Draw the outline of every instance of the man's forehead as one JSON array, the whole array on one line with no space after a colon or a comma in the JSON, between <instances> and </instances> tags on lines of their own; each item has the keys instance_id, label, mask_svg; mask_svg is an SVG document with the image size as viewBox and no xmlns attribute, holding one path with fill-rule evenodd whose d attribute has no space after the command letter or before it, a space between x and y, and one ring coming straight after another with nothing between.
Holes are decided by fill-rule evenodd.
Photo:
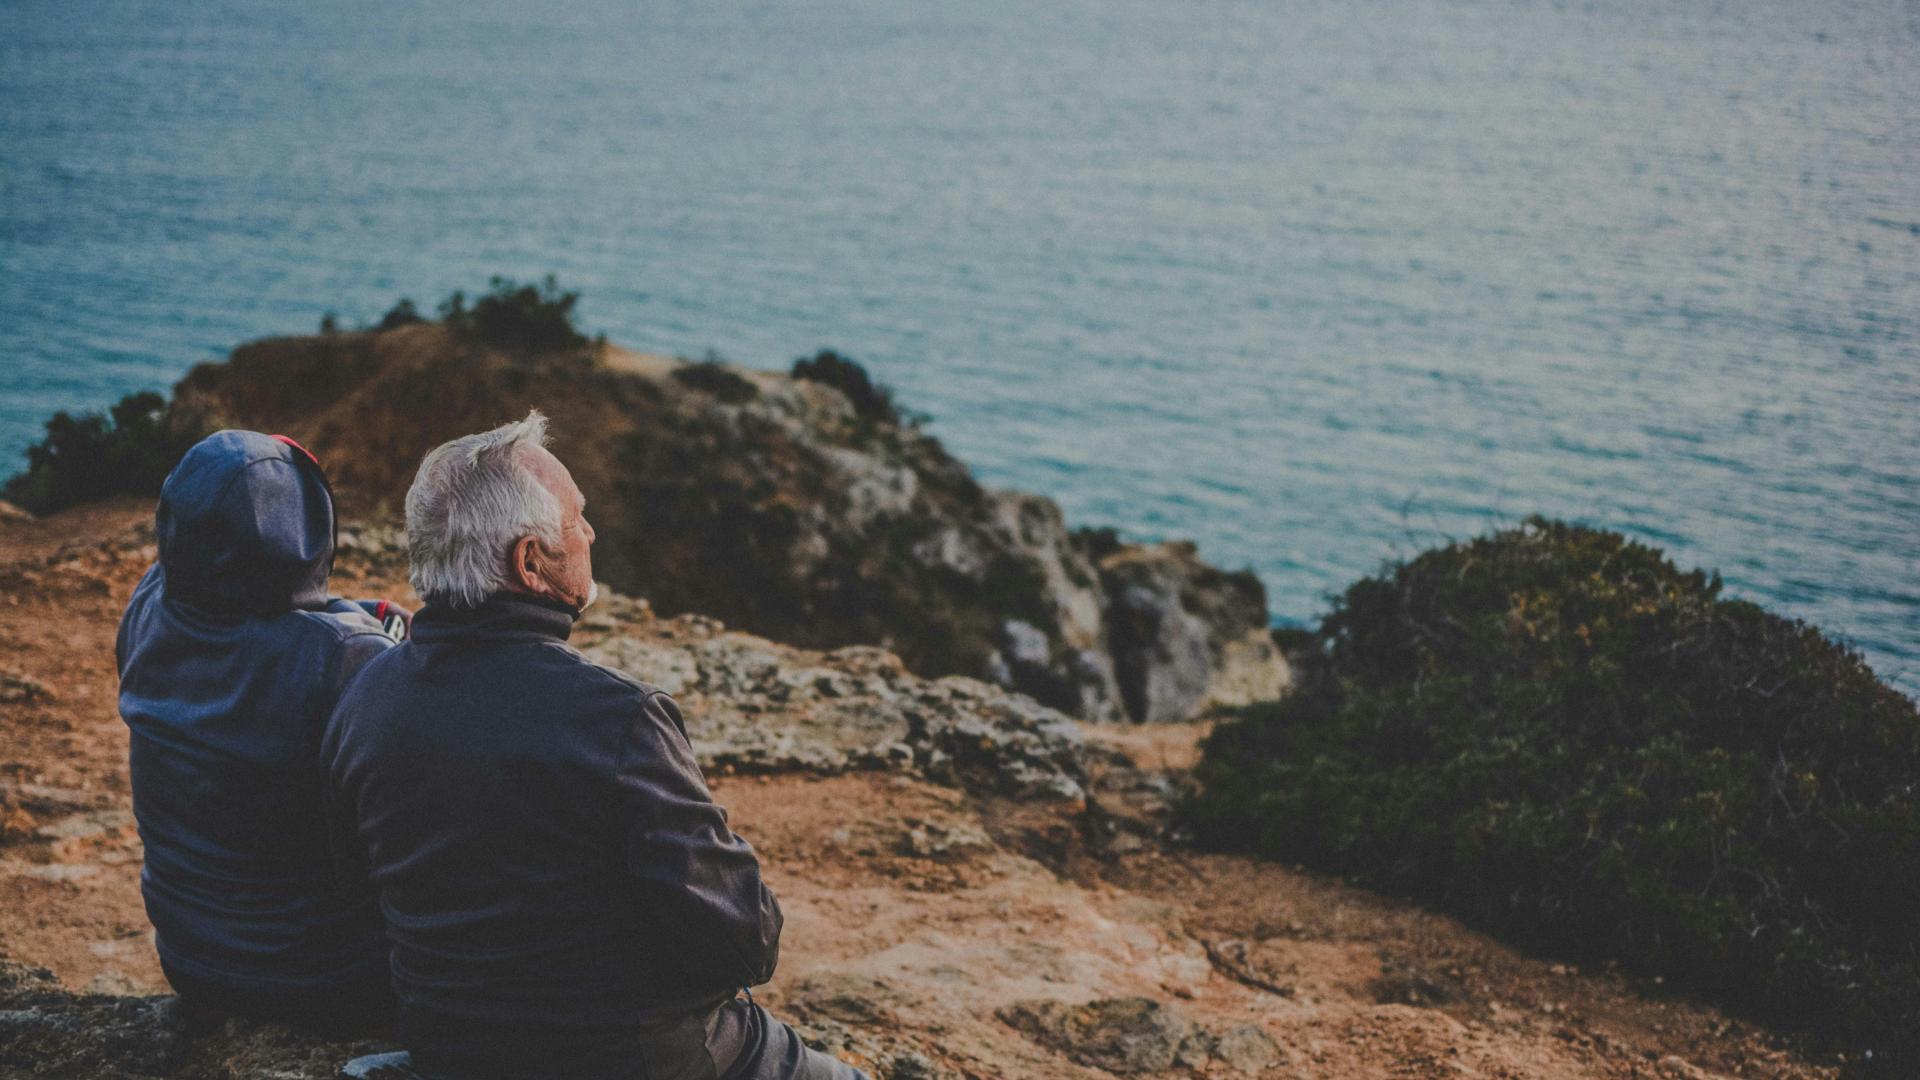
<instances>
[{"instance_id":1,"label":"man's forehead","mask_svg":"<svg viewBox=\"0 0 1920 1080\"><path fill-rule=\"evenodd\" d=\"M581 500L581 494L564 463L544 447L533 447L526 462L538 480L565 503L572 504Z\"/></svg>"}]
</instances>

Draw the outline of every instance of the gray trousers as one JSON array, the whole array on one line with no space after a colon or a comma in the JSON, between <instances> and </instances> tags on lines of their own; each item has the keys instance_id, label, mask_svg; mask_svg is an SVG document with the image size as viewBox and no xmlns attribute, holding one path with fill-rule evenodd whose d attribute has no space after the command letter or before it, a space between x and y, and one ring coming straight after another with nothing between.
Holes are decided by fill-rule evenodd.
<instances>
[{"instance_id":1,"label":"gray trousers","mask_svg":"<svg viewBox=\"0 0 1920 1080\"><path fill-rule=\"evenodd\" d=\"M806 1047L794 1031L758 1006L736 998L709 1015L692 1017L646 1041L641 1055L646 1080L869 1080L865 1074L828 1055Z\"/></svg>"},{"instance_id":2,"label":"gray trousers","mask_svg":"<svg viewBox=\"0 0 1920 1080\"><path fill-rule=\"evenodd\" d=\"M735 998L711 1011L627 1033L609 1045L576 1046L572 1056L527 1049L509 1039L505 1045L443 1047L438 1058L423 1053L417 1065L412 1052L369 1055L349 1062L340 1073L350 1080L567 1080L586 1075L631 1080L870 1080L865 1074L830 1056L807 1048L794 1030L751 1002Z\"/></svg>"}]
</instances>

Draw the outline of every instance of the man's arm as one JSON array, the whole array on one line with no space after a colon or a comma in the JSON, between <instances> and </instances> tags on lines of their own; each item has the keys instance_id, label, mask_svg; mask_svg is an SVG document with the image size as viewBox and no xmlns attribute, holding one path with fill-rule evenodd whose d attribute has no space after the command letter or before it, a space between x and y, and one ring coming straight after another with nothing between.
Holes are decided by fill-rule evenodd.
<instances>
[{"instance_id":1,"label":"man's arm","mask_svg":"<svg viewBox=\"0 0 1920 1080\"><path fill-rule=\"evenodd\" d=\"M770 979L776 965L782 918L777 902L763 884L753 848L729 829L724 811L712 801L690 747L678 707L668 695L655 691L648 695L639 714L628 727L617 778L625 824L627 866L654 918L680 946L677 959L705 986L720 990L756 985Z\"/></svg>"}]
</instances>

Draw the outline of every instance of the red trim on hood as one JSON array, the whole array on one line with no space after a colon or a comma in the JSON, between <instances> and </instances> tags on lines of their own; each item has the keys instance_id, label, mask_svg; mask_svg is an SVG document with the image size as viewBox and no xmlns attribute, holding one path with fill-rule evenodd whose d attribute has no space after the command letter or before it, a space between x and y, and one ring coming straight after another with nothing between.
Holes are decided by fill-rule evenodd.
<instances>
[{"instance_id":1,"label":"red trim on hood","mask_svg":"<svg viewBox=\"0 0 1920 1080\"><path fill-rule=\"evenodd\" d=\"M321 464L314 454L298 442L290 437L282 434L271 434L269 437L298 451L317 467Z\"/></svg>"}]
</instances>

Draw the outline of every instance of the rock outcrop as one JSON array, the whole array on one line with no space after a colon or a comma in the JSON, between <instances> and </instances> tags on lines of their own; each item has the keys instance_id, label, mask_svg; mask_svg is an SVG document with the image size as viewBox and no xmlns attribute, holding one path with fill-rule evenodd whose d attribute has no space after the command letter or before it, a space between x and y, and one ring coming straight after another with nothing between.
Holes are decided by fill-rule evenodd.
<instances>
[{"instance_id":1,"label":"rock outcrop","mask_svg":"<svg viewBox=\"0 0 1920 1080\"><path fill-rule=\"evenodd\" d=\"M1275 695L1287 682L1285 661L1266 639L1265 593L1251 573L1226 574L1200 561L1191 545L1133 545L1105 533L1069 529L1055 503L1034 494L987 490L919 424L872 394L784 374L635 354L602 345L533 356L486 349L436 323L389 330L269 340L242 346L227 362L199 367L176 388L176 400L228 424L286 432L308 444L327 462L348 511L390 509L398 503L422 454L441 441L541 408L553 418L556 445L589 499L599 575L665 613L699 612L772 638L819 650L868 643L896 652L919 674L978 676L1084 719L1180 720L1212 705Z\"/></svg>"},{"instance_id":2,"label":"rock outcrop","mask_svg":"<svg viewBox=\"0 0 1920 1080\"><path fill-rule=\"evenodd\" d=\"M872 646L850 646L823 653L796 649L725 628L702 615L655 619L645 602L617 596L584 618L577 639L588 657L673 693L687 716L689 738L702 768L727 772L809 771L827 774L866 769L895 769L982 792L1074 800L1085 798L1081 730L1068 716L997 686L959 675L926 681L907 672L897 656Z\"/></svg>"},{"instance_id":3,"label":"rock outcrop","mask_svg":"<svg viewBox=\"0 0 1920 1080\"><path fill-rule=\"evenodd\" d=\"M1289 668L1266 628L1267 613L1263 588L1250 572L1227 574L1201 561L1192 543L1123 546L1099 560L1100 577L1109 600L1107 616L1109 646L1127 716L1143 722L1179 721L1210 705L1243 705L1280 696L1288 686Z\"/></svg>"},{"instance_id":4,"label":"rock outcrop","mask_svg":"<svg viewBox=\"0 0 1920 1080\"><path fill-rule=\"evenodd\" d=\"M899 771L983 793L999 793L1031 799L1084 800L1088 750L1080 727L1067 715L998 686L962 675L928 679L910 673L898 656L874 646L847 646L828 651L806 650L729 628L705 615L659 616L645 599L630 598L608 587L575 626L570 642L591 659L673 694L685 717L689 739L702 769L720 773ZM405 540L399 530L350 526L340 532L340 564L356 572L392 575L402 564Z\"/></svg>"}]
</instances>

